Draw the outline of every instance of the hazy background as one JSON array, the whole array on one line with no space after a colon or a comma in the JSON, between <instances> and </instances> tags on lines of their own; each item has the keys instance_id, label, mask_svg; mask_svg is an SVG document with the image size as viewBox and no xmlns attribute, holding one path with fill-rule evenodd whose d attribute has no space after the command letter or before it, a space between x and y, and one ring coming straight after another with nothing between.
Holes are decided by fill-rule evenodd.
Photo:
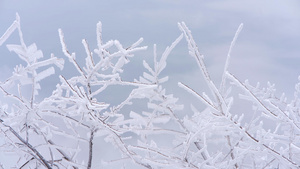
<instances>
[{"instance_id":1,"label":"hazy background","mask_svg":"<svg viewBox=\"0 0 300 169\"><path fill-rule=\"evenodd\" d=\"M87 39L92 49L96 48L96 23L101 20L103 27L103 40L118 39L126 48L141 37L145 38L142 44L148 46L148 51L138 52L130 64L125 67L124 78L128 80L132 80L142 74L142 60L152 61L153 51L153 44L157 44L158 55L181 34L176 23L184 21L191 30L201 52L205 57L206 64L213 78L219 83L230 43L240 23L244 23L244 27L233 50L229 70L241 80L249 79L250 83L254 84L259 81L264 87L267 81L276 84L279 96L283 91L291 98L300 73L300 0L246 0L242 1L234 0L212 0L208 1L194 0L177 1L171 0L131 0L123 1L111 0L107 1L59 0L28 0L24 1L12 0L0 0L0 37L15 19L16 11L21 16L21 24L26 44L36 43L38 48L42 50L46 59L52 53L56 56L64 58L58 36L58 28L62 28L70 52L75 52L80 62L84 61L85 52L81 42L83 38ZM167 68L162 74L170 76L170 80L166 85L168 93L175 93L177 97L181 98L181 102L188 103L191 96L176 86L178 81L188 84L200 93L206 88L199 70L193 58L189 57L186 40L182 40L169 57ZM6 49L5 45L11 43L18 43L18 36L15 32L12 37L0 48L0 82L6 79L11 73L16 64L24 64L17 56ZM58 81L58 76L53 76L42 83L42 89L41 96L49 96ZM67 77L75 76L74 68L67 62L66 66L62 72L56 69L60 73ZM108 100L117 101L116 95L107 95Z\"/></svg>"},{"instance_id":2,"label":"hazy background","mask_svg":"<svg viewBox=\"0 0 300 169\"><path fill-rule=\"evenodd\" d=\"M61 51L57 29L61 27L64 32L69 51L76 52L78 58L83 60L85 52L80 40L86 38L92 48L96 47L96 23L100 20L103 24L103 37L105 41L112 39L118 39L124 46L128 46L142 36L144 40L143 45L149 46L148 52L141 52L136 55L136 60L152 60L152 51L154 42L158 45L158 51L162 52L180 33L177 26L178 22L184 21L192 31L194 38L205 57L207 66L211 71L213 78L218 79L223 67L230 43L235 32L240 23L244 23L244 28L233 51L231 63L229 70L241 79L248 79L255 84L258 80L264 85L267 80L276 84L279 91L293 92L294 85L297 81L297 77L300 73L300 52L299 48L300 40L300 2L296 0L281 1L277 0L247 0L243 1L231 0L216 1L218 0L204 1L199 0L179 1L168 0L162 1L154 0L102 1L64 0L66 1L50 0L41 1L35 0L20 1L16 0L0 0L0 34L1 36L15 19L15 13L18 12L21 18L21 24L25 41L29 45L35 42L47 58L52 53L59 57L64 57ZM168 67L165 73L191 83L197 80L200 74L193 59L187 55L187 44L183 40L170 56ZM9 53L4 45L0 49L0 79L7 77L15 65L21 63L17 56ZM17 42L17 33L5 43ZM64 68L64 74L71 74L75 69ZM136 67L141 67L141 62L135 61ZM134 71L136 77L139 71Z\"/></svg>"}]
</instances>

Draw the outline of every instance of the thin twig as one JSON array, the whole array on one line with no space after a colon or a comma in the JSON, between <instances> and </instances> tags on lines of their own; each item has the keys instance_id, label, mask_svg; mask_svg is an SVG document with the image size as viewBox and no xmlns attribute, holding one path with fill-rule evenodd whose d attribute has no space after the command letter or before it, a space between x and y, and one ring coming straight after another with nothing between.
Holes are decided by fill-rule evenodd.
<instances>
[{"instance_id":1,"label":"thin twig","mask_svg":"<svg viewBox=\"0 0 300 169\"><path fill-rule=\"evenodd\" d=\"M13 128L9 126L2 123L1 124L3 125L8 128L9 128L10 132L18 138L18 140L19 140L27 147L38 157L35 158L39 158L37 160L41 162L43 165L49 169L51 169L51 167L48 163L46 159L35 149L32 145L24 140Z\"/></svg>"},{"instance_id":2,"label":"thin twig","mask_svg":"<svg viewBox=\"0 0 300 169\"><path fill-rule=\"evenodd\" d=\"M91 169L92 164L93 152L93 144L94 134L95 130L93 128L91 131L89 145L89 156L87 169Z\"/></svg>"}]
</instances>

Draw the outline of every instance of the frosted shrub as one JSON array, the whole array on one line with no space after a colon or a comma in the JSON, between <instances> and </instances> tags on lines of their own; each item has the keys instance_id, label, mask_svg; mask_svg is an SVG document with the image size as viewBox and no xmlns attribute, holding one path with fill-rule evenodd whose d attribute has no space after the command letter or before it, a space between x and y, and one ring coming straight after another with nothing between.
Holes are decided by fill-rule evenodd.
<instances>
[{"instance_id":1,"label":"frosted shrub","mask_svg":"<svg viewBox=\"0 0 300 169\"><path fill-rule=\"evenodd\" d=\"M50 96L38 101L37 97L41 91L40 82L51 75L56 75L54 66L63 69L64 65L64 60L51 54L50 58L44 59L43 54L34 43L28 46L24 43L20 26L20 20L17 14L17 18L0 39L0 46L4 43L14 31L18 31L21 44L7 45L8 49L18 55L26 64L16 66L11 76L6 80L0 83L1 94L12 101L0 105L0 121L1 151L7 153L14 153L15 162L13 166L6 166L6 159L0 159L1 167L30 168L111 168L118 167L139 168L291 168L300 168L300 120L299 103L300 83L297 84L293 100L288 102L284 95L276 97L274 85L269 84L267 87L253 86L248 82L242 82L228 71L231 50L242 28L242 24L238 29L230 47L222 78L220 87L212 81L204 63L204 57L200 52L189 30L184 23L179 23L179 28L182 33L170 46L166 48L162 55L158 56L154 44L154 65L152 66L145 61L141 64L146 68L139 78L133 81L122 81L123 66L127 64L137 51L146 50L148 47L140 46L142 38L128 47L123 47L119 40L102 41L102 26L100 21L97 25L97 49L91 50L86 40L82 40L86 55L84 66L77 62L75 53L69 51L64 40L63 30L58 30L63 53L68 61L75 67L78 75L67 79L63 74L59 76L60 81ZM178 99L168 92L162 85L169 79L160 75L167 65L166 59L183 37L187 40L189 54L196 60L205 81L210 90L211 94L200 94L181 81L177 85L189 93L204 107L200 110L192 105L181 105L177 103ZM112 86L130 86L127 97L116 105L104 101L105 91ZM233 100L246 99L253 103L252 119L244 119L244 114L232 110ZM129 113L124 107L131 105L135 106L139 100L146 102L144 111L137 111L133 108ZM263 129L263 123L267 119L277 125L274 129L267 130ZM113 145L109 151L113 151L115 155L110 159L104 157L106 145ZM232 94L232 90L243 91L238 98ZM162 144L162 139L167 139L171 143L166 146ZM23 95L22 91L30 89L30 95ZM188 115L187 111L192 111L192 116ZM217 145L218 148L211 148Z\"/></svg>"}]
</instances>

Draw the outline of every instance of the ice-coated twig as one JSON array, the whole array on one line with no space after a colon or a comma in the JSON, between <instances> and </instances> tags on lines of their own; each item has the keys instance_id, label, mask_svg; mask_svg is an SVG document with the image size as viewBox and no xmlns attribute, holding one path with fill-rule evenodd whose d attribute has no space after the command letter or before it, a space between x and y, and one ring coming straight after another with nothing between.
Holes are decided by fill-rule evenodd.
<instances>
[{"instance_id":1,"label":"ice-coated twig","mask_svg":"<svg viewBox=\"0 0 300 169\"><path fill-rule=\"evenodd\" d=\"M195 91L188 86L180 82L179 81L178 86L182 88L196 97L202 102L206 105L208 106L217 112L219 112L219 110L209 101L203 97Z\"/></svg>"},{"instance_id":2,"label":"ice-coated twig","mask_svg":"<svg viewBox=\"0 0 300 169\"><path fill-rule=\"evenodd\" d=\"M257 139L252 135L236 122L233 121L233 122L237 127L241 129L241 131L244 131L247 136L252 140L257 143L260 144L267 149L267 151L273 155L274 156L278 158L279 157L283 159L293 166L298 167L300 167L300 165L297 164L287 157L269 146L263 143L261 143L261 141ZM275 114L266 107L251 91L242 83L233 75L227 71L226 76L229 78L233 81L239 86L247 92L248 92L250 96L252 96L255 102L259 105L267 112L276 117L277 115Z\"/></svg>"},{"instance_id":3,"label":"ice-coated twig","mask_svg":"<svg viewBox=\"0 0 300 169\"><path fill-rule=\"evenodd\" d=\"M2 45L9 37L20 25L20 19L18 14L16 14L16 19L12 24L0 38L0 46L2 46Z\"/></svg>"},{"instance_id":4,"label":"ice-coated twig","mask_svg":"<svg viewBox=\"0 0 300 169\"><path fill-rule=\"evenodd\" d=\"M102 60L104 56L104 55L102 51L103 50L103 46L101 45L103 45L102 36L102 23L99 21L97 24L96 35L97 33L97 39L98 51L98 55L99 55Z\"/></svg>"},{"instance_id":5,"label":"ice-coated twig","mask_svg":"<svg viewBox=\"0 0 300 169\"><path fill-rule=\"evenodd\" d=\"M68 161L72 162L72 159L62 150L58 148L55 149L64 157L62 158ZM55 145L53 141L52 140L48 140L48 143L52 145ZM73 166L74 169L77 169L77 167Z\"/></svg>"},{"instance_id":6,"label":"ice-coated twig","mask_svg":"<svg viewBox=\"0 0 300 169\"><path fill-rule=\"evenodd\" d=\"M218 104L219 108L218 108L221 113L225 113L223 111L227 109L227 107L226 102L225 102L223 97L220 92L217 88L214 83L211 79L204 62L204 57L200 52L197 45L194 40L191 34L191 32L187 27L183 21L182 23L178 23L179 28L184 34L186 38L187 44L188 42L189 53L191 56L195 58L200 69L209 88L216 100Z\"/></svg>"},{"instance_id":7,"label":"ice-coated twig","mask_svg":"<svg viewBox=\"0 0 300 169\"><path fill-rule=\"evenodd\" d=\"M4 88L0 86L1 91L8 97L10 97L20 102L28 109L30 109L28 105L24 102L24 100L13 94L8 93Z\"/></svg>"},{"instance_id":8,"label":"ice-coated twig","mask_svg":"<svg viewBox=\"0 0 300 169\"><path fill-rule=\"evenodd\" d=\"M46 159L45 159L43 155L41 155L39 151L35 149L32 145L24 140L11 126L7 125L2 122L1 123L1 124L8 128L12 134L28 148L31 152L37 156L36 159L42 163L40 164L42 164L49 169L51 169L51 167L48 163Z\"/></svg>"},{"instance_id":9,"label":"ice-coated twig","mask_svg":"<svg viewBox=\"0 0 300 169\"><path fill-rule=\"evenodd\" d=\"M191 32L184 23L178 23L180 29L184 34L186 38L187 44L188 42L189 53L193 58L194 56L196 60L198 65L201 70L202 74L203 74L205 79L208 84L209 88L211 84L210 85L211 80L210 76L206 68L205 64L203 60L204 57L200 52L197 45L194 40L191 34Z\"/></svg>"},{"instance_id":10,"label":"ice-coated twig","mask_svg":"<svg viewBox=\"0 0 300 169\"><path fill-rule=\"evenodd\" d=\"M222 78L222 80L220 86L220 91L222 94L225 90L226 77L226 73L228 69L231 56L231 52L235 44L240 32L241 32L241 31L243 27L243 23L241 23L238 28L232 41L228 52L225 64L223 73Z\"/></svg>"},{"instance_id":11,"label":"ice-coated twig","mask_svg":"<svg viewBox=\"0 0 300 169\"><path fill-rule=\"evenodd\" d=\"M266 169L273 161L275 161L276 158L274 158L266 164L262 169Z\"/></svg>"},{"instance_id":12,"label":"ice-coated twig","mask_svg":"<svg viewBox=\"0 0 300 169\"><path fill-rule=\"evenodd\" d=\"M86 63L87 69L90 69L94 67L95 65L93 58L92 52L91 52L86 39L84 39L82 40L82 44L83 44L87 55L86 59ZM87 71L86 73L88 73Z\"/></svg>"},{"instance_id":13,"label":"ice-coated twig","mask_svg":"<svg viewBox=\"0 0 300 169\"><path fill-rule=\"evenodd\" d=\"M141 38L138 40L129 47L125 49L127 50L130 50L135 48L140 45L143 41L145 39Z\"/></svg>"},{"instance_id":14,"label":"ice-coated twig","mask_svg":"<svg viewBox=\"0 0 300 169\"><path fill-rule=\"evenodd\" d=\"M182 40L183 36L183 34L181 34L171 45L170 47L168 46L163 53L161 57L159 62L157 62L157 57L156 59L157 55L156 54L154 55L155 61L154 59L156 66L155 64L156 75L159 75L161 72L166 66L166 62L167 58L172 50L173 50L178 43ZM154 48L154 52L156 52L156 45ZM159 64L156 64L157 63Z\"/></svg>"},{"instance_id":15,"label":"ice-coated twig","mask_svg":"<svg viewBox=\"0 0 300 169\"><path fill-rule=\"evenodd\" d=\"M254 87L247 83L242 83L232 74L228 73L230 59L233 48L242 28L242 23L236 32L229 48L223 74L219 88L210 76L210 73L205 65L204 58L193 38L191 32L184 23L178 23L181 33L171 45L169 45L159 57L154 44L154 62L153 66L144 61L145 72L141 72L139 80L125 81L122 75L124 67L137 51L147 49L139 46L143 40L142 37L127 47L123 46L118 40L102 41L102 25L99 21L96 28L97 38L96 49L92 49L85 39L81 40L85 51L85 62L82 66L75 57L75 53L70 53L64 41L63 33L59 29L59 35L63 53L75 67L79 74L68 79L61 75L60 82L50 97L45 98L39 103L34 98L38 98L37 92L40 88L39 82L55 72L52 63L62 69L64 61L51 54L51 58L40 61L43 56L42 51L37 49L35 44L25 46L22 33L18 14L16 19L0 38L0 46L18 29L20 44L7 45L8 50L16 53L27 65L16 66L12 76L0 84L0 93L14 102L10 106L0 103L0 135L4 137L5 142L0 148L5 151L14 151L20 158L15 166L23 168L38 167L42 165L47 168L95 168L95 156L98 152L95 148L98 143L95 139L104 139L118 149L121 155L120 160L108 160L112 162L120 162L124 164L130 161L141 167L148 168L230 168L249 167L250 162L253 168L273 168L277 166L281 168L300 168L299 164L298 153L300 149L298 142L300 128L299 119L299 103L300 83L296 87L295 98L289 104L284 96L276 99L274 85L270 85L265 89ZM161 72L166 68L167 58L184 36L187 41L189 54L194 58L213 97L205 94L200 94L184 83L178 83L179 87L190 93L202 102L199 106L204 106L201 112L192 106L191 111L178 104L178 100L161 84L168 81L168 76L161 77ZM235 84L247 94L243 97L253 102L254 112L250 121L248 115L243 118L243 112L235 112L238 102L233 102L237 95L226 86L229 81L231 86ZM128 96L124 98L120 95L121 102L116 103L105 103L106 97L105 92L110 86L125 87ZM278 125L267 131L263 124L265 114ZM71 143L66 146L57 141L56 137L64 139ZM88 151L82 151L82 145L89 147ZM81 164L79 160L82 155L86 157ZM34 90L28 92L25 85ZM138 110L130 109L138 104ZM167 140L161 141L162 136L166 136ZM9 88L13 83L18 86ZM112 97L119 97L119 93Z\"/></svg>"},{"instance_id":16,"label":"ice-coated twig","mask_svg":"<svg viewBox=\"0 0 300 169\"><path fill-rule=\"evenodd\" d=\"M292 124L293 128L294 127L299 131L300 131L300 127L296 124L294 120L290 118L287 114L276 105L272 102L269 100L266 101L279 112L282 114L283 114L284 119L291 124Z\"/></svg>"},{"instance_id":17,"label":"ice-coated twig","mask_svg":"<svg viewBox=\"0 0 300 169\"><path fill-rule=\"evenodd\" d=\"M58 30L59 34L60 40L62 46L62 50L64 54L75 67L80 74L84 77L86 78L86 76L81 68L77 62L75 58L75 53L73 53L71 54L68 50L64 39L64 35L61 29Z\"/></svg>"},{"instance_id":18,"label":"ice-coated twig","mask_svg":"<svg viewBox=\"0 0 300 169\"><path fill-rule=\"evenodd\" d=\"M256 97L251 90L250 90L241 82L232 74L228 72L226 72L226 76L232 80L234 82L241 88L245 90L253 99L255 102L267 112L271 114L272 116L277 117L277 115L273 113L270 109L263 104L261 100Z\"/></svg>"},{"instance_id":19,"label":"ice-coated twig","mask_svg":"<svg viewBox=\"0 0 300 169\"><path fill-rule=\"evenodd\" d=\"M233 120L227 118L227 119L235 124L235 126L239 128L240 130L241 131L249 138L254 142L259 145L260 145L267 149L266 150L276 158L281 158L285 161L289 163L291 165L295 167L300 168L300 165L294 162L290 159L284 155L277 151L273 148L269 146L264 143L261 142L261 140L256 139L253 135L249 133L246 129L237 123L238 122L232 121Z\"/></svg>"},{"instance_id":20,"label":"ice-coated twig","mask_svg":"<svg viewBox=\"0 0 300 169\"><path fill-rule=\"evenodd\" d=\"M52 116L58 116L62 118L67 118L69 120L73 121L73 123L79 124L86 128L86 129L90 129L90 126L87 125L81 122L76 119L69 116L65 113L66 114L59 113L61 112L56 111L42 110L44 113L51 113Z\"/></svg>"},{"instance_id":21,"label":"ice-coated twig","mask_svg":"<svg viewBox=\"0 0 300 169\"><path fill-rule=\"evenodd\" d=\"M131 145L127 147L130 149L134 149L141 150L147 152L156 154L164 158L164 160L161 160L162 162L165 161L165 162L169 161L173 161L174 164L182 162L181 163L183 164L178 164L179 166L182 165L191 166L193 168L198 168L195 164L191 163L188 162L181 159L181 158L174 155L168 155L169 153L167 152L163 153L162 150L157 150L153 148L149 147L137 146L131 146ZM149 159L149 161L153 162L157 162L159 161L154 161ZM171 164L173 163L168 163ZM165 164L167 164L166 162Z\"/></svg>"}]
</instances>

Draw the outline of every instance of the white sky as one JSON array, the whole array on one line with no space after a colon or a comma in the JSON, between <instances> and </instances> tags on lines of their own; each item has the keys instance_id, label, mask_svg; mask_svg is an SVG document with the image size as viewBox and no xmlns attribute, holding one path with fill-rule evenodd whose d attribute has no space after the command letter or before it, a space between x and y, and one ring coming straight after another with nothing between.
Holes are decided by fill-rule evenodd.
<instances>
[{"instance_id":1,"label":"white sky","mask_svg":"<svg viewBox=\"0 0 300 169\"><path fill-rule=\"evenodd\" d=\"M190 0L186 1L160 1L156 0L148 1L131 0L127 1L95 1L69 0L63 1L47 0L43 1L33 0L22 1L12 0L0 0L0 34L2 34L13 21L17 11L21 17L21 24L27 45L35 42L39 49L43 50L45 56L50 56L50 53L63 57L58 36L57 29L62 27L70 50L76 52L78 56L85 53L80 40L86 38L93 48L96 44L95 28L98 21L103 21L103 35L105 40L118 39L126 46L132 43L140 37L144 37L144 44L149 46L148 53L143 53L135 58L151 59L153 43L158 44L158 49L162 50L174 40L180 33L177 27L177 22L184 21L191 30L200 49L206 58L207 65L211 70L212 76L218 79L225 60L231 39L240 23L244 23L244 28L233 51L231 63L229 70L243 80L248 79L254 83L261 81L263 85L267 80L277 84L278 89L282 92L286 88L292 89L300 72L300 68L297 63L300 63L300 52L299 48L300 36L300 2L296 0L281 1L277 0L248 0L244 1L230 0L219 1L215 0L209 1ZM173 76L180 75L187 79L198 71L193 61L187 54L187 44L183 40L180 45L169 59L168 71ZM13 54L9 54L3 45L0 49L0 61L1 77L7 76L11 69L21 61ZM8 42L17 42L16 39L11 38ZM69 71L65 68L65 73Z\"/></svg>"},{"instance_id":2,"label":"white sky","mask_svg":"<svg viewBox=\"0 0 300 169\"><path fill-rule=\"evenodd\" d=\"M61 50L57 29L62 27L69 50L76 53L78 59L84 59L85 52L80 40L86 38L93 49L96 45L96 22L101 21L103 25L103 40L117 39L126 47L141 37L145 38L143 44L149 46L148 51L136 53L135 59L125 70L125 74L128 79L136 78L142 74L142 60L152 61L153 43L157 44L158 52L162 52L166 46L171 44L180 34L177 23L183 21L191 30L200 50L205 56L206 63L213 78L219 82L230 43L240 23L244 23L244 27L233 50L229 70L242 80L249 79L252 85L259 81L265 86L267 81L275 83L279 92L287 92L287 96L291 96L300 71L300 0L246 0L242 1L234 0L225 0L221 1L215 0L206 1L202 0L150 0L132 0L122 1L112 0L106 1L92 0L88 1L80 0L28 0L24 1L14 0L0 0L0 37L14 20L17 11L21 18L21 24L26 44L36 43L39 49L43 51L45 57L50 57L51 52L57 56L65 58ZM182 40L178 47L173 51L168 59L168 64L164 74L170 75L170 83L167 84L169 93L173 92L180 98L189 98L190 96L177 87L177 81L182 81L201 93L204 85L201 74L194 61L188 54L186 41ZM0 81L8 77L16 64L23 63L15 54L9 53L5 46L9 43L19 43L15 33L0 49ZM42 84L42 92L46 95L50 94L58 79L57 75ZM75 70L67 63L62 75L71 76Z\"/></svg>"},{"instance_id":3,"label":"white sky","mask_svg":"<svg viewBox=\"0 0 300 169\"><path fill-rule=\"evenodd\" d=\"M78 59L83 61L85 53L81 43L82 38L86 38L93 49L96 45L95 27L99 20L103 25L103 40L117 39L125 46L129 45L141 37L145 38L143 44L149 46L148 51L138 53L125 73L128 79L137 78L142 72L142 60L152 61L152 51L154 42L158 45L158 52L161 52L177 38L180 32L177 26L178 22L184 21L191 30L196 41L201 51L205 56L205 60L213 79L220 81L221 75L229 46L236 30L240 23L244 23L244 27L233 50L229 70L242 80L249 79L252 85L259 81L263 86L268 81L275 83L279 92L286 92L289 97L293 95L294 85L300 72L300 51L299 47L300 41L300 1L296 0L281 1L277 0L247 0L243 1L231 0L219 1L215 0L207 1L194 0L184 1L160 0L142 1L137 0L121 1L114 0L106 1L99 1L67 0L63 1L53 0L40 1L36 0L19 1L15 0L0 0L0 34L1 36L14 20L17 11L21 18L21 25L27 46L34 42L43 52L45 57L49 57L51 53L64 58L59 41L57 29L62 27L69 50L76 53ZM170 92L182 92L177 86L177 81L181 81L202 92L204 84L200 73L193 59L187 54L187 43L183 40L168 59L168 66L164 73L170 76L170 81L168 85ZM0 48L0 81L9 76L15 65L23 62L14 54L9 52L3 44ZM54 76L42 83L43 95L49 95L57 83L58 77ZM68 77L72 75L75 70L67 64L62 74ZM16 33L5 44L18 42Z\"/></svg>"}]
</instances>

